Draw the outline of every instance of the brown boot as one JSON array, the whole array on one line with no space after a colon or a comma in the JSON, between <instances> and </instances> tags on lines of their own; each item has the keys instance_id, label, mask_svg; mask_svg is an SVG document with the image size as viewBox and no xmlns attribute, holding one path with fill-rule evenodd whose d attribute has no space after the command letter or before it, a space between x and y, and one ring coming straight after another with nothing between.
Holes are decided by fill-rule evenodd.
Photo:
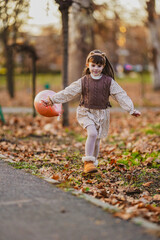
<instances>
[{"instance_id":1,"label":"brown boot","mask_svg":"<svg viewBox=\"0 0 160 240\"><path fill-rule=\"evenodd\" d=\"M97 172L97 169L94 164L93 161L88 161L84 162L84 173L93 173Z\"/></svg>"},{"instance_id":2,"label":"brown boot","mask_svg":"<svg viewBox=\"0 0 160 240\"><path fill-rule=\"evenodd\" d=\"M85 156L87 157L83 157L82 160L84 163L84 173L92 173L97 172L97 169L94 164L95 160L95 157L91 156Z\"/></svg>"}]
</instances>

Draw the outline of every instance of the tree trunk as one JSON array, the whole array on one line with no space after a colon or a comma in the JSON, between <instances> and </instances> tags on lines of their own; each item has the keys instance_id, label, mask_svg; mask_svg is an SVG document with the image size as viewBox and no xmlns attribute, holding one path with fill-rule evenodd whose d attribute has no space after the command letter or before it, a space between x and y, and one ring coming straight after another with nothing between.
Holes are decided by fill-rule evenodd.
<instances>
[{"instance_id":1,"label":"tree trunk","mask_svg":"<svg viewBox=\"0 0 160 240\"><path fill-rule=\"evenodd\" d=\"M85 61L87 56L90 51L94 49L93 25L93 17L92 0L78 0L72 4L72 6L70 16L70 26L69 31L70 31L69 52L69 82L72 82L80 78L82 75L83 70L85 66Z\"/></svg>"},{"instance_id":2,"label":"tree trunk","mask_svg":"<svg viewBox=\"0 0 160 240\"><path fill-rule=\"evenodd\" d=\"M157 32L158 30L156 26L155 25L155 24L150 23L149 26L150 31L151 35L152 47L152 55L153 71L153 81L154 79L153 84L154 90L159 90L160 88L160 43L158 39L158 32Z\"/></svg>"},{"instance_id":3,"label":"tree trunk","mask_svg":"<svg viewBox=\"0 0 160 240\"><path fill-rule=\"evenodd\" d=\"M68 85L68 8L63 8L62 10L61 8L62 16L62 22L63 40L63 69L62 73L63 83L63 88L66 88ZM68 103L64 103L63 106L64 111L63 114L63 126L69 126L69 119L68 115L69 115L68 107Z\"/></svg>"},{"instance_id":4,"label":"tree trunk","mask_svg":"<svg viewBox=\"0 0 160 240\"><path fill-rule=\"evenodd\" d=\"M7 87L9 94L11 98L14 98L14 73L13 75L14 69L13 53L13 52L12 48L9 46L5 44L5 48L6 60L7 76L6 74L7 80Z\"/></svg>"},{"instance_id":5,"label":"tree trunk","mask_svg":"<svg viewBox=\"0 0 160 240\"><path fill-rule=\"evenodd\" d=\"M158 18L155 11L155 0L149 0L151 1L147 2L148 19L148 23L150 34L151 45L152 55L153 73L153 84L154 90L159 90L160 88L160 42L159 29L160 19L158 19Z\"/></svg>"},{"instance_id":6,"label":"tree trunk","mask_svg":"<svg viewBox=\"0 0 160 240\"><path fill-rule=\"evenodd\" d=\"M36 115L36 111L34 106L34 102L36 90L36 61L32 56L32 101L33 113L33 117L37 116Z\"/></svg>"},{"instance_id":7,"label":"tree trunk","mask_svg":"<svg viewBox=\"0 0 160 240\"><path fill-rule=\"evenodd\" d=\"M120 21L118 14L116 12L116 11L114 12L115 18L113 22L113 36L112 40L114 48L115 55L114 53L113 56L112 64L114 68L115 70L116 68L116 67L119 62L119 57L118 53L119 47L117 43L117 33L119 33L119 19Z\"/></svg>"}]
</instances>

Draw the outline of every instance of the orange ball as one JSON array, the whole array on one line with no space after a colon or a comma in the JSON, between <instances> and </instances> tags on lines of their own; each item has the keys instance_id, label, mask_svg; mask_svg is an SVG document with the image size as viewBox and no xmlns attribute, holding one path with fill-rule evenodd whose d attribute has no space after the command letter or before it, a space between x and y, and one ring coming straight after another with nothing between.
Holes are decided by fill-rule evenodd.
<instances>
[{"instance_id":1,"label":"orange ball","mask_svg":"<svg viewBox=\"0 0 160 240\"><path fill-rule=\"evenodd\" d=\"M44 90L40 92L36 95L34 102L34 105L37 112L41 115L47 117L51 117L58 116L62 114L62 104L55 104L52 106L45 106L42 101L43 100L47 100L49 96L51 99L55 93L54 91L48 90Z\"/></svg>"}]
</instances>

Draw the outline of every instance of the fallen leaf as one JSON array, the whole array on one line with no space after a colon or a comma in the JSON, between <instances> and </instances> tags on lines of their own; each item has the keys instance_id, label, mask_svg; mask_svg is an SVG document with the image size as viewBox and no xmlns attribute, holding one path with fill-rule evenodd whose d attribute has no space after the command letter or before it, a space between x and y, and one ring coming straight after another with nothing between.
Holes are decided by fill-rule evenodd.
<instances>
[{"instance_id":1,"label":"fallen leaf","mask_svg":"<svg viewBox=\"0 0 160 240\"><path fill-rule=\"evenodd\" d=\"M60 178L59 174L54 174L50 177L55 180L59 180Z\"/></svg>"},{"instance_id":2,"label":"fallen leaf","mask_svg":"<svg viewBox=\"0 0 160 240\"><path fill-rule=\"evenodd\" d=\"M148 187L154 182L152 181L148 182L145 183L141 185L145 186L143 187Z\"/></svg>"},{"instance_id":3,"label":"fallen leaf","mask_svg":"<svg viewBox=\"0 0 160 240\"><path fill-rule=\"evenodd\" d=\"M160 214L160 207L155 207L151 205L149 205L149 204L145 207L151 211L156 212Z\"/></svg>"},{"instance_id":4,"label":"fallen leaf","mask_svg":"<svg viewBox=\"0 0 160 240\"><path fill-rule=\"evenodd\" d=\"M153 196L153 200L160 201L160 194L157 194Z\"/></svg>"},{"instance_id":5,"label":"fallen leaf","mask_svg":"<svg viewBox=\"0 0 160 240\"><path fill-rule=\"evenodd\" d=\"M128 188L126 191L127 195L132 195L133 194L140 193L142 191L138 188Z\"/></svg>"},{"instance_id":6,"label":"fallen leaf","mask_svg":"<svg viewBox=\"0 0 160 240\"><path fill-rule=\"evenodd\" d=\"M134 216L136 216L136 214L132 212L130 213L122 212L118 212L113 215L116 217L118 217L124 220L128 220Z\"/></svg>"}]
</instances>

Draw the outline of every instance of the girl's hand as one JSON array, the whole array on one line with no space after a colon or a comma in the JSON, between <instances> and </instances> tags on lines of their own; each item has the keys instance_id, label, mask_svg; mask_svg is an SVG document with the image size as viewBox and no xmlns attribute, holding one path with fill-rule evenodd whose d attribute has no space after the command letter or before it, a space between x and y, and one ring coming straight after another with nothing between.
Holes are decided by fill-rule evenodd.
<instances>
[{"instance_id":1,"label":"girl's hand","mask_svg":"<svg viewBox=\"0 0 160 240\"><path fill-rule=\"evenodd\" d=\"M45 107L49 106L53 106L53 102L49 96L46 100L41 100L41 101Z\"/></svg>"},{"instance_id":2,"label":"girl's hand","mask_svg":"<svg viewBox=\"0 0 160 240\"><path fill-rule=\"evenodd\" d=\"M142 114L137 110L133 110L135 111L130 115L137 117L138 117Z\"/></svg>"}]
</instances>

